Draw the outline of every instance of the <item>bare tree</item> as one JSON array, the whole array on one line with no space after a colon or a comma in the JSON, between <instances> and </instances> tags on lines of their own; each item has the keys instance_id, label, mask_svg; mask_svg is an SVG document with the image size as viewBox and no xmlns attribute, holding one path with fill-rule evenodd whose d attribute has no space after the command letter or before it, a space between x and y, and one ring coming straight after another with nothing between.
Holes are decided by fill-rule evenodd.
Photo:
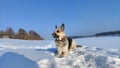
<instances>
[{"instance_id":1,"label":"bare tree","mask_svg":"<svg viewBox=\"0 0 120 68\"><path fill-rule=\"evenodd\" d=\"M10 38L12 38L15 33L14 32L12 28L10 27L8 27L5 32L5 36L6 36Z\"/></svg>"},{"instance_id":2,"label":"bare tree","mask_svg":"<svg viewBox=\"0 0 120 68\"><path fill-rule=\"evenodd\" d=\"M20 28L18 32L18 35L19 39L25 39L25 36L27 36L27 33L24 29Z\"/></svg>"},{"instance_id":3,"label":"bare tree","mask_svg":"<svg viewBox=\"0 0 120 68\"><path fill-rule=\"evenodd\" d=\"M4 31L0 30L0 38L3 38L4 34Z\"/></svg>"},{"instance_id":4,"label":"bare tree","mask_svg":"<svg viewBox=\"0 0 120 68\"><path fill-rule=\"evenodd\" d=\"M36 32L32 30L30 30L29 33L31 40L43 40L43 38Z\"/></svg>"}]
</instances>

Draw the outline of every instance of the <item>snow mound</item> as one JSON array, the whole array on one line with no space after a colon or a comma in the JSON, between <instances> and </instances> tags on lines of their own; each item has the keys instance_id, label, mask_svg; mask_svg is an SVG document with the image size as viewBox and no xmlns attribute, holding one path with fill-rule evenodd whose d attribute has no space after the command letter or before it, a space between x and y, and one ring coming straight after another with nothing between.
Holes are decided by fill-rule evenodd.
<instances>
[{"instance_id":1,"label":"snow mound","mask_svg":"<svg viewBox=\"0 0 120 68\"><path fill-rule=\"evenodd\" d=\"M39 67L44 68L63 68L61 67L66 68L119 68L120 66L120 54L115 53L117 54L115 55L113 55L112 52L109 52L109 53L100 49L101 48L91 48L86 47L82 48L78 48L74 51L71 53L69 53L69 56L65 58L55 58L57 57L49 58L50 59L46 58L38 61ZM118 52L120 53L120 51Z\"/></svg>"},{"instance_id":2,"label":"snow mound","mask_svg":"<svg viewBox=\"0 0 120 68\"><path fill-rule=\"evenodd\" d=\"M73 39L77 42L78 46L79 44L84 46L81 48L78 47L78 48L71 52L69 54L66 58L58 58L55 56L57 52L56 46L54 40L50 40L36 41L27 41L23 40L5 39L0 39L0 68L120 68L120 41L120 37L100 37L98 38L94 37L92 38L87 38L77 39Z\"/></svg>"}]
</instances>

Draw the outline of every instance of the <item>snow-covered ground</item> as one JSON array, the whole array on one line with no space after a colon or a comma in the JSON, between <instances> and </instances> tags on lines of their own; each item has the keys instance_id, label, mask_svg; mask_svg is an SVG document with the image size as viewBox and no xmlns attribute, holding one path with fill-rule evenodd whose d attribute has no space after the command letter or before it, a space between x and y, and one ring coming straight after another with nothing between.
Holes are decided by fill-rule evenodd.
<instances>
[{"instance_id":1,"label":"snow-covered ground","mask_svg":"<svg viewBox=\"0 0 120 68\"><path fill-rule=\"evenodd\" d=\"M120 37L92 37L90 38L86 38L74 39L78 45L83 45L83 47L81 48L77 48L76 50L69 53L68 57L64 58L57 58L55 55L57 51L56 48L54 41L54 40L35 41L33 41L18 40L8 39L0 39L0 68L120 68Z\"/></svg>"}]
</instances>

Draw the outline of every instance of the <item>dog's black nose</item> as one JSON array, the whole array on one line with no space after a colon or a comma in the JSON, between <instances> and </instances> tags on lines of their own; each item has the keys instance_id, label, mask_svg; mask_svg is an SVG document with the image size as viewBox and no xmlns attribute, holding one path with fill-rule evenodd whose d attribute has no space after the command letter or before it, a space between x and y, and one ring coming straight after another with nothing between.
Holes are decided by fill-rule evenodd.
<instances>
[{"instance_id":1,"label":"dog's black nose","mask_svg":"<svg viewBox=\"0 0 120 68\"><path fill-rule=\"evenodd\" d=\"M56 33L52 33L52 36L56 35L54 34Z\"/></svg>"},{"instance_id":2,"label":"dog's black nose","mask_svg":"<svg viewBox=\"0 0 120 68\"><path fill-rule=\"evenodd\" d=\"M52 33L52 36L55 37L55 33Z\"/></svg>"},{"instance_id":3,"label":"dog's black nose","mask_svg":"<svg viewBox=\"0 0 120 68\"><path fill-rule=\"evenodd\" d=\"M54 33L52 33L52 35L54 38L58 38L59 36Z\"/></svg>"}]
</instances>

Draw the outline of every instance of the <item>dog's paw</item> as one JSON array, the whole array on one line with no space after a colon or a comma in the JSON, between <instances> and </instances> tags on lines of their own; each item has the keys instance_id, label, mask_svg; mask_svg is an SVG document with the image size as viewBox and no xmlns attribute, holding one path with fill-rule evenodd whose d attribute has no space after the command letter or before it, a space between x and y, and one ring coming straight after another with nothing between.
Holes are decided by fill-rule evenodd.
<instances>
[{"instance_id":1,"label":"dog's paw","mask_svg":"<svg viewBox=\"0 0 120 68\"><path fill-rule=\"evenodd\" d=\"M61 54L57 54L56 56L57 58L61 58Z\"/></svg>"}]
</instances>

